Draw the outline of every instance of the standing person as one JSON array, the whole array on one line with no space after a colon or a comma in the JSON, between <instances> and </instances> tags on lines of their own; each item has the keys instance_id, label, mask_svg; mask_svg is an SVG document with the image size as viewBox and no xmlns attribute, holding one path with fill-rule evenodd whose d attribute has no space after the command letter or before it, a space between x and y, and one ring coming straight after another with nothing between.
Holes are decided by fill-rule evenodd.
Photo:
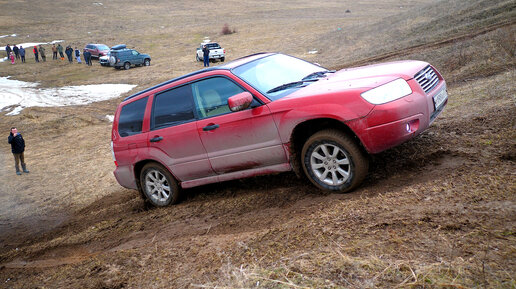
<instances>
[{"instance_id":1,"label":"standing person","mask_svg":"<svg viewBox=\"0 0 516 289\"><path fill-rule=\"evenodd\" d=\"M39 62L38 51L37 46L34 46L33 51L35 57L35 61L38 62Z\"/></svg>"},{"instance_id":2,"label":"standing person","mask_svg":"<svg viewBox=\"0 0 516 289\"><path fill-rule=\"evenodd\" d=\"M207 45L203 45L203 50L202 48L203 53L204 65L204 67L209 67L209 47L208 49Z\"/></svg>"},{"instance_id":3,"label":"standing person","mask_svg":"<svg viewBox=\"0 0 516 289\"><path fill-rule=\"evenodd\" d=\"M26 173L30 173L27 169L24 160L24 158L25 142L21 134L17 131L16 127L12 127L8 139L8 143L12 145L11 146L12 151L15 161L15 167L17 176L22 174L20 171L19 167L19 163L21 162L22 170Z\"/></svg>"},{"instance_id":4,"label":"standing person","mask_svg":"<svg viewBox=\"0 0 516 289\"><path fill-rule=\"evenodd\" d=\"M53 60L57 60L57 48L54 43L52 47L53 56Z\"/></svg>"},{"instance_id":5,"label":"standing person","mask_svg":"<svg viewBox=\"0 0 516 289\"><path fill-rule=\"evenodd\" d=\"M69 46L67 46L65 52L67 55L69 63L70 63L74 62L72 60L73 49Z\"/></svg>"},{"instance_id":6,"label":"standing person","mask_svg":"<svg viewBox=\"0 0 516 289\"><path fill-rule=\"evenodd\" d=\"M11 64L15 64L15 57L13 52L11 52L9 57L11 61Z\"/></svg>"},{"instance_id":7,"label":"standing person","mask_svg":"<svg viewBox=\"0 0 516 289\"><path fill-rule=\"evenodd\" d=\"M10 54L11 50L12 52L10 45L11 44L7 44L6 48L5 49L7 57L9 58Z\"/></svg>"},{"instance_id":8,"label":"standing person","mask_svg":"<svg viewBox=\"0 0 516 289\"><path fill-rule=\"evenodd\" d=\"M21 47L20 45L19 52L21 58L21 62L24 63L25 63L25 50L22 45Z\"/></svg>"},{"instance_id":9,"label":"standing person","mask_svg":"<svg viewBox=\"0 0 516 289\"><path fill-rule=\"evenodd\" d=\"M81 54L77 47L75 47L75 53L76 59L78 64L81 64L81 60L80 56Z\"/></svg>"},{"instance_id":10,"label":"standing person","mask_svg":"<svg viewBox=\"0 0 516 289\"><path fill-rule=\"evenodd\" d=\"M41 44L39 47L39 52L41 57L44 63L45 61L46 63L46 58L45 49Z\"/></svg>"},{"instance_id":11,"label":"standing person","mask_svg":"<svg viewBox=\"0 0 516 289\"><path fill-rule=\"evenodd\" d=\"M15 55L15 58L17 59L21 58L19 56L19 49L15 44L13 48L14 49L12 49Z\"/></svg>"},{"instance_id":12,"label":"standing person","mask_svg":"<svg viewBox=\"0 0 516 289\"><path fill-rule=\"evenodd\" d=\"M62 48L61 44L58 44L57 49L60 55L61 60L64 60L63 50L63 46Z\"/></svg>"},{"instance_id":13,"label":"standing person","mask_svg":"<svg viewBox=\"0 0 516 289\"><path fill-rule=\"evenodd\" d=\"M87 51L89 50L84 50L83 54L85 61L88 66L91 66L92 65L91 56L91 52Z\"/></svg>"}]
</instances>

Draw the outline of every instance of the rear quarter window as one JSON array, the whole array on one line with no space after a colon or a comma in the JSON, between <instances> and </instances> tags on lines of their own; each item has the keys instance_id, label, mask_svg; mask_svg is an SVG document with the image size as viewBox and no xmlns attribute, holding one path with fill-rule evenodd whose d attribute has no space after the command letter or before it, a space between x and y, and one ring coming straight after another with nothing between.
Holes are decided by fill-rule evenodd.
<instances>
[{"instance_id":1,"label":"rear quarter window","mask_svg":"<svg viewBox=\"0 0 516 289\"><path fill-rule=\"evenodd\" d=\"M118 132L121 137L125 137L141 133L142 131L143 120L148 97L146 97L127 104L122 107L120 114L118 126Z\"/></svg>"}]
</instances>

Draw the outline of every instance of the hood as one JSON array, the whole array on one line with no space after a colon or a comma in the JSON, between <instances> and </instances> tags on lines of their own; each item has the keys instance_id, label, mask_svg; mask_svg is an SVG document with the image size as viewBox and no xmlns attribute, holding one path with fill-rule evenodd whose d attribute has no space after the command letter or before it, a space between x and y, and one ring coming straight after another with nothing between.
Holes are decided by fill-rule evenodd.
<instances>
[{"instance_id":1,"label":"hood","mask_svg":"<svg viewBox=\"0 0 516 289\"><path fill-rule=\"evenodd\" d=\"M334 73L330 73L324 78L292 93L286 98L307 96L316 94L333 93L337 91L354 90L358 92L362 92L389 82L398 78L402 78L406 80L410 80L420 71L429 64L422 61L412 61L401 61L378 64L340 70Z\"/></svg>"}]
</instances>

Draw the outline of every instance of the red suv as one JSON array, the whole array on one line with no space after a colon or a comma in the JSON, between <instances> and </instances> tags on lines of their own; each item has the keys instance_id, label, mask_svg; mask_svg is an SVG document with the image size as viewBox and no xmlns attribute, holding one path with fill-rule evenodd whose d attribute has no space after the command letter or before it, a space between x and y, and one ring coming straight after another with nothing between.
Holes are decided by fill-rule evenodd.
<instances>
[{"instance_id":1,"label":"red suv","mask_svg":"<svg viewBox=\"0 0 516 289\"><path fill-rule=\"evenodd\" d=\"M92 57L94 57L98 58L102 56L106 56L109 51L110 50L108 46L104 44L87 44L84 49L85 51L89 51L91 53Z\"/></svg>"},{"instance_id":2,"label":"red suv","mask_svg":"<svg viewBox=\"0 0 516 289\"><path fill-rule=\"evenodd\" d=\"M180 189L229 180L292 170L305 175L319 189L346 193L355 188L364 180L368 170L368 153L377 153L411 139L426 129L443 110L448 98L445 81L435 68L422 61L403 61L332 71L297 58L281 54L263 53L245 57L223 65L198 71L160 84L128 97L118 106L112 128L112 147L116 168L114 175L123 187L139 190L146 199L155 206L165 206L177 202Z\"/></svg>"}]
</instances>

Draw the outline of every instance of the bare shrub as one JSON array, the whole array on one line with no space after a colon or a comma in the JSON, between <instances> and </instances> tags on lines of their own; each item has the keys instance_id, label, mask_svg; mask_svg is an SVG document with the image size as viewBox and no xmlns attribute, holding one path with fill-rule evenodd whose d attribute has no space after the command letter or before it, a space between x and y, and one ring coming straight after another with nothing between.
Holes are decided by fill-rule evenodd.
<instances>
[{"instance_id":1,"label":"bare shrub","mask_svg":"<svg viewBox=\"0 0 516 289\"><path fill-rule=\"evenodd\" d=\"M232 30L226 22L223 27L221 33L223 35L229 35L237 32L236 31L235 29Z\"/></svg>"}]
</instances>

